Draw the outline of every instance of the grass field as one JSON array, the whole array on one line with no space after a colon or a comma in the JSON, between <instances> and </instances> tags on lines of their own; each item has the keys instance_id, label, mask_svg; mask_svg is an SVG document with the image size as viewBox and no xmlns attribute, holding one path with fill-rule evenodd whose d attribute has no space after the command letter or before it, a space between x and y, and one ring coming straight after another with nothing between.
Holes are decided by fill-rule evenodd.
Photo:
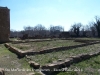
<instances>
[{"instance_id":1,"label":"grass field","mask_svg":"<svg viewBox=\"0 0 100 75\"><path fill-rule=\"evenodd\" d=\"M76 39L87 40L100 40L100 38L74 38L72 39Z\"/></svg>"},{"instance_id":2,"label":"grass field","mask_svg":"<svg viewBox=\"0 0 100 75\"><path fill-rule=\"evenodd\" d=\"M59 59L63 59L63 60L69 57L70 56L74 56L79 54L88 53L95 52L99 50L100 50L100 44L96 44L92 45L76 48L63 51L49 53L45 54L33 55L27 56L29 57L34 61L40 64L40 65L44 65L50 63L51 63L58 60ZM5 48L4 44L0 44L0 68L10 69L15 68L15 69L18 68L23 69L21 68L31 69L31 68L28 63L29 59L28 61L25 57L20 59L17 56L17 55L11 52L6 48ZM49 48L57 47L66 46L70 46L79 44L83 44L79 42L74 42L74 40L52 40L54 41L50 41L34 42L20 43L14 44L10 43L10 45L11 45L25 51L26 50L34 49L32 50L37 51ZM69 68L80 68L84 71L80 72L71 71L69 72L60 72L57 74L53 74L56 75L100 75L99 72L100 74L100 55L97 56L84 61L71 65ZM25 75L31 72L24 71L16 72L8 71L7 70L6 75ZM95 39L97 38L80 38L78 39L95 40L100 40L99 38ZM42 75L37 72L35 72L36 74L34 75ZM15 40L14 38L13 40Z\"/></svg>"},{"instance_id":3,"label":"grass field","mask_svg":"<svg viewBox=\"0 0 100 75\"><path fill-rule=\"evenodd\" d=\"M26 50L32 50L37 51L51 48L56 47L69 46L78 45L79 44L83 44L79 42L74 42L74 40L51 40L53 41L49 41L35 42L21 43L14 44L10 43L10 45L11 45L25 51Z\"/></svg>"},{"instance_id":4,"label":"grass field","mask_svg":"<svg viewBox=\"0 0 100 75\"><path fill-rule=\"evenodd\" d=\"M92 58L91 58L88 60L81 62L77 64L74 64L70 67L77 67L82 69L83 71L81 75L89 74L94 75L100 75L100 55L97 56Z\"/></svg>"},{"instance_id":5,"label":"grass field","mask_svg":"<svg viewBox=\"0 0 100 75\"><path fill-rule=\"evenodd\" d=\"M6 75L25 75L30 72L21 71L23 72L19 71L20 72L14 71L10 71L9 70L18 68L20 69L24 68L27 69L31 69L28 63L25 58L20 59L16 57L18 56L13 53L11 53L8 49L7 50L3 44L0 44L0 68L5 68L3 69L8 70L8 71L6 71Z\"/></svg>"},{"instance_id":6,"label":"grass field","mask_svg":"<svg viewBox=\"0 0 100 75\"><path fill-rule=\"evenodd\" d=\"M69 57L70 56L74 56L79 54L88 53L94 52L100 50L100 44L96 44L92 45L83 47L75 48L76 49L71 49L64 51L55 52L44 54L39 55L29 56L33 61L37 62L42 65L46 64L47 63L52 63L52 62L57 60L60 59L65 59Z\"/></svg>"}]
</instances>

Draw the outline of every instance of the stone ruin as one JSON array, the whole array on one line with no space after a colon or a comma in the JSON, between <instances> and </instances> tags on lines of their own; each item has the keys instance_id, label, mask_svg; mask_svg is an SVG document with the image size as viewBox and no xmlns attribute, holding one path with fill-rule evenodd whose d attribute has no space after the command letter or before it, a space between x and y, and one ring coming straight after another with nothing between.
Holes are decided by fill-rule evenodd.
<instances>
[{"instance_id":1,"label":"stone ruin","mask_svg":"<svg viewBox=\"0 0 100 75\"><path fill-rule=\"evenodd\" d=\"M0 5L0 43L3 42L8 42L9 41L10 29L10 9L9 9L6 7L1 7Z\"/></svg>"}]
</instances>

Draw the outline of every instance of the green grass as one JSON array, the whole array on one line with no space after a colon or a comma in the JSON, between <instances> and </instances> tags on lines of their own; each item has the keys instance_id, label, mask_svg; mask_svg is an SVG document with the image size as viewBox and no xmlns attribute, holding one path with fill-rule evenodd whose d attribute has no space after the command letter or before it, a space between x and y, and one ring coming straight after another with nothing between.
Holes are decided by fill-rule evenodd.
<instances>
[{"instance_id":1,"label":"green grass","mask_svg":"<svg viewBox=\"0 0 100 75\"><path fill-rule=\"evenodd\" d=\"M69 57L70 56L72 56L85 53L89 53L97 51L100 49L100 44L95 44L93 45L87 46L73 49L68 50L64 51L55 52L44 54L39 55L29 56L33 61L37 62L42 65L45 65L47 63L52 63L52 62L57 60L60 59L65 59Z\"/></svg>"},{"instance_id":2,"label":"green grass","mask_svg":"<svg viewBox=\"0 0 100 75\"><path fill-rule=\"evenodd\" d=\"M57 61L59 59L65 59L69 57L70 56L78 55L79 54L88 53L95 52L99 50L100 50L100 44L96 44L88 46L72 49L64 51L55 52L44 54L31 56L27 56L29 57L34 61L42 65L44 65L48 63L52 63L53 61ZM94 57L76 64L74 64L68 68L80 68L84 71L80 72L71 71L69 72L60 72L57 74L54 75L100 75L100 55L95 57ZM72 40L56 40L54 41L35 42L25 43L14 44L10 44L22 50L28 50L32 49L35 50L35 51L44 49L49 48L63 46L70 46L78 44L81 44L77 42L75 42ZM27 62L26 58L18 59L16 55L12 53L1 44L0 47L0 67L7 68L29 68L30 70L30 67ZM27 72L12 72L14 73L10 72L6 72L7 75L19 75L17 74L22 75L26 75ZM99 38L78 38L76 39L92 40L100 40ZM40 73L36 72L35 71L35 75L41 75Z\"/></svg>"},{"instance_id":3,"label":"green grass","mask_svg":"<svg viewBox=\"0 0 100 75\"><path fill-rule=\"evenodd\" d=\"M21 69L23 68L30 69L30 67L28 63L25 58L20 59L16 57L18 56L16 55L15 54L11 52L6 48L5 47L3 44L0 44L0 68L9 69L9 70L18 68ZM23 72L25 71L21 72L16 72L8 71L7 70L6 75L25 75L29 72Z\"/></svg>"},{"instance_id":4,"label":"green grass","mask_svg":"<svg viewBox=\"0 0 100 75\"><path fill-rule=\"evenodd\" d=\"M22 50L28 50L33 49L31 50L37 51L46 49L56 47L69 46L77 45L78 44L82 44L78 42L74 42L74 40L52 40L54 41L50 41L38 42L33 42L25 43L11 44L10 42L10 46L11 45L18 48Z\"/></svg>"},{"instance_id":5,"label":"green grass","mask_svg":"<svg viewBox=\"0 0 100 75\"><path fill-rule=\"evenodd\" d=\"M0 46L0 60L4 61L3 63L2 62L0 64L2 64L2 65L0 65L0 68L1 66L8 68L11 67L11 66L14 67L15 65L12 64L11 63L14 63L14 61L18 61L18 62L25 62L21 64L22 67L26 67L27 63L26 61L25 58L22 58L21 60L17 58L17 55L14 54L14 53L12 53L2 45L2 46ZM9 63L11 65L3 66L6 65L6 63ZM27 66L29 68L29 66ZM8 62L8 61L10 61ZM6 62L7 61L7 62ZM13 62L12 61L13 61ZM16 64L17 64L17 63Z\"/></svg>"},{"instance_id":6,"label":"green grass","mask_svg":"<svg viewBox=\"0 0 100 75\"><path fill-rule=\"evenodd\" d=\"M73 71L71 72L61 72L55 75L78 75L77 72Z\"/></svg>"},{"instance_id":7,"label":"green grass","mask_svg":"<svg viewBox=\"0 0 100 75\"><path fill-rule=\"evenodd\" d=\"M72 39L76 39L87 40L100 40L100 38L94 38L90 37L92 38L74 38Z\"/></svg>"},{"instance_id":8,"label":"green grass","mask_svg":"<svg viewBox=\"0 0 100 75\"><path fill-rule=\"evenodd\" d=\"M100 75L100 55L98 55L98 56L90 58L89 60L86 60L76 64L74 64L70 67L77 67L82 69L83 70L82 74L83 73L82 75L90 74L93 75Z\"/></svg>"}]
</instances>

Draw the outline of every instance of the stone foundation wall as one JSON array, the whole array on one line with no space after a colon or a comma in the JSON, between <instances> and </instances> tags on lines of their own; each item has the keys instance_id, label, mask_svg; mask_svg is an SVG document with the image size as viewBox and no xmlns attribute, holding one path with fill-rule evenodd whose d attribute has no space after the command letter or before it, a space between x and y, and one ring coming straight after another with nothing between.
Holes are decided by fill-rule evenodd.
<instances>
[{"instance_id":1,"label":"stone foundation wall","mask_svg":"<svg viewBox=\"0 0 100 75\"><path fill-rule=\"evenodd\" d=\"M47 64L43 66L41 66L37 63L33 61L31 61L29 62L30 66L37 69L40 68L41 71L42 69L45 70L50 70L48 71L43 71L43 73L46 72L46 73L50 73L54 72L54 69L59 69L67 67L71 67L69 66L73 64L73 63L77 63L90 58L95 56L100 55L100 50L97 51L99 52L95 52L88 54L80 54L75 56L71 56L68 58L64 60L61 60L61 59L55 62ZM5 46L8 48L10 48L8 49L20 56L23 57L24 56L29 54L24 52L25 51L18 50L18 49L13 47L6 43ZM93 44L100 43L100 42L91 42L93 43L88 43L81 46L81 47L84 46L90 45ZM39 54L39 52L35 53L38 54ZM78 46L80 45L76 46L76 47L80 47ZM73 47L75 47L74 45ZM28 57L27 59L29 59ZM31 53L31 52L30 51L30 53ZM33 52L32 51L32 53L33 53ZM27 57L28 56L26 56L26 57Z\"/></svg>"},{"instance_id":2,"label":"stone foundation wall","mask_svg":"<svg viewBox=\"0 0 100 75\"><path fill-rule=\"evenodd\" d=\"M100 43L100 41L96 41L98 42L95 42L83 44L71 46L61 47L57 47L49 49L38 51L37 52L33 51L23 51L15 47L11 46L7 43L5 43L5 45L8 49L9 47L9 50L13 52L19 56L20 57L24 57L25 55L29 55L42 54L53 52L56 51L54 52L61 51L77 48L80 47L82 47L94 44Z\"/></svg>"},{"instance_id":3,"label":"stone foundation wall","mask_svg":"<svg viewBox=\"0 0 100 75\"><path fill-rule=\"evenodd\" d=\"M58 61L55 63L50 63L40 67L42 68L40 69L49 69L51 73L52 72L55 70L53 69L59 69L67 67L71 67L69 66L73 64L73 63L77 63L90 58L95 56L100 55L100 49L98 52L87 54L82 54L75 56L71 56L68 58L64 60Z\"/></svg>"},{"instance_id":4,"label":"stone foundation wall","mask_svg":"<svg viewBox=\"0 0 100 75\"><path fill-rule=\"evenodd\" d=\"M5 47L6 47L12 52L16 54L20 57L24 57L23 51L22 51L19 49L15 47L11 46L7 43L6 42Z\"/></svg>"}]
</instances>

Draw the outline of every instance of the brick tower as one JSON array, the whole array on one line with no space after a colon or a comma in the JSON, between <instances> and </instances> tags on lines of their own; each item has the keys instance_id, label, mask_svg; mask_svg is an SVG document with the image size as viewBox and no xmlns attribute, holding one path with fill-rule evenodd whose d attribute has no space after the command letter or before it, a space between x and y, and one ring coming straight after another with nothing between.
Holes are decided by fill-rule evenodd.
<instances>
[{"instance_id":1,"label":"brick tower","mask_svg":"<svg viewBox=\"0 0 100 75\"><path fill-rule=\"evenodd\" d=\"M9 9L6 7L0 7L0 43L3 42L8 42L9 41L10 29L10 9Z\"/></svg>"}]
</instances>

